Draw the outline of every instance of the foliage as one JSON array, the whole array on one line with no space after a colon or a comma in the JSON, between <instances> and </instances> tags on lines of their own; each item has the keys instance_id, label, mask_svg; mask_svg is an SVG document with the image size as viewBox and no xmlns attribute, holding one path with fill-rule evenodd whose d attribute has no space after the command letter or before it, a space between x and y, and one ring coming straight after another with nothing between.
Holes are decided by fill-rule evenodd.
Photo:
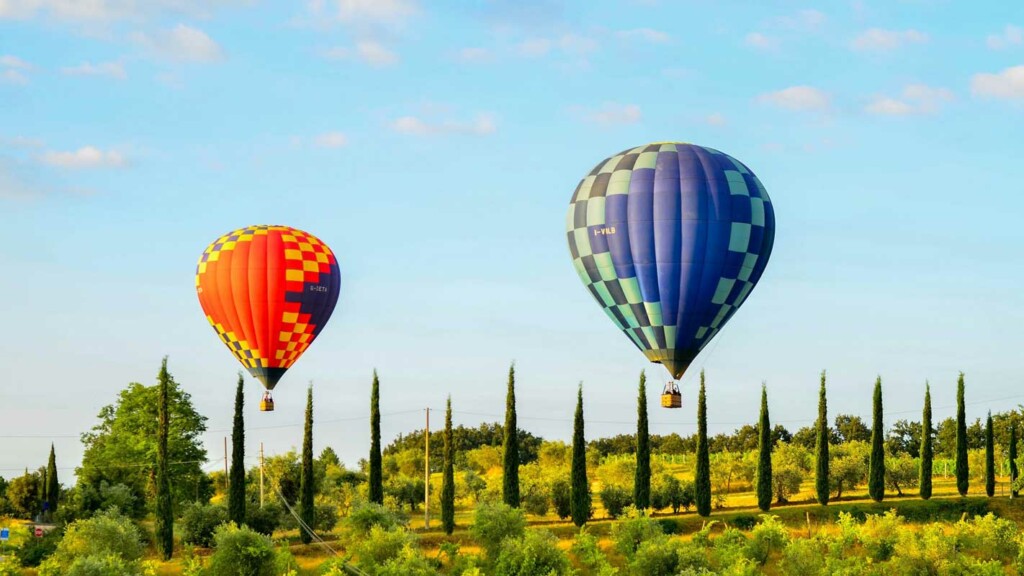
<instances>
[{"instance_id":1,"label":"foliage","mask_svg":"<svg viewBox=\"0 0 1024 576\"><path fill-rule=\"evenodd\" d=\"M802 481L810 471L810 453L804 448L795 444L785 443L780 443L772 456L771 479L771 495L780 503L786 503L790 497L798 492Z\"/></svg>"},{"instance_id":2,"label":"foliage","mask_svg":"<svg viewBox=\"0 0 1024 576\"><path fill-rule=\"evenodd\" d=\"M179 526L181 530L181 542L188 544L192 544L204 547L210 547L217 527L229 520L228 512L223 506L211 505L204 505L197 502L187 507L180 521Z\"/></svg>"},{"instance_id":3,"label":"foliage","mask_svg":"<svg viewBox=\"0 0 1024 576\"><path fill-rule=\"evenodd\" d=\"M270 538L245 526L239 527L233 523L220 525L215 534L215 550L211 557L207 573L211 576L274 576L276 573L274 548Z\"/></svg>"},{"instance_id":4,"label":"foliage","mask_svg":"<svg viewBox=\"0 0 1024 576\"><path fill-rule=\"evenodd\" d=\"M551 483L551 498L555 513L561 519L567 519L571 514L571 489L569 483L561 477Z\"/></svg>"},{"instance_id":5,"label":"foliage","mask_svg":"<svg viewBox=\"0 0 1024 576\"><path fill-rule=\"evenodd\" d=\"M357 560L357 564L359 568L371 574L382 574L386 572L385 568L389 565L394 566L396 560L400 558L405 550L415 545L417 538L403 527L396 527L386 528L374 525L370 530L366 538L361 540L352 548Z\"/></svg>"},{"instance_id":6,"label":"foliage","mask_svg":"<svg viewBox=\"0 0 1024 576\"><path fill-rule=\"evenodd\" d=\"M244 405L243 387L244 383L243 375L239 373L236 389L232 435L231 439L232 443L231 463L229 485L229 496L228 513L231 520L237 524L244 523L246 510L244 447L245 438L243 409Z\"/></svg>"},{"instance_id":7,"label":"foliage","mask_svg":"<svg viewBox=\"0 0 1024 576\"><path fill-rule=\"evenodd\" d=\"M633 559L636 552L643 543L663 533L659 524L654 520L636 508L629 507L621 520L613 525L611 531L611 536L616 551L629 561Z\"/></svg>"},{"instance_id":8,"label":"foliage","mask_svg":"<svg viewBox=\"0 0 1024 576\"><path fill-rule=\"evenodd\" d=\"M389 509L379 504L366 501L361 501L353 505L348 516L341 522L345 533L351 539L361 539L367 536L375 525L385 530L406 526L407 518L400 513Z\"/></svg>"},{"instance_id":9,"label":"foliage","mask_svg":"<svg viewBox=\"0 0 1024 576\"><path fill-rule=\"evenodd\" d=\"M26 468L24 475L12 479L9 483L6 490L6 497L17 518L32 518L39 509L41 477L38 472L29 473Z\"/></svg>"},{"instance_id":10,"label":"foliage","mask_svg":"<svg viewBox=\"0 0 1024 576\"><path fill-rule=\"evenodd\" d=\"M27 567L33 567L38 566L55 552L63 537L63 532L59 530L54 530L46 534L41 538L29 537L15 550L15 555L21 565Z\"/></svg>"},{"instance_id":11,"label":"foliage","mask_svg":"<svg viewBox=\"0 0 1024 576\"><path fill-rule=\"evenodd\" d=\"M985 434L985 486L987 497L993 497L995 492L995 475L994 452L994 439L992 415L990 410L987 416Z\"/></svg>"},{"instance_id":12,"label":"foliage","mask_svg":"<svg viewBox=\"0 0 1024 576\"><path fill-rule=\"evenodd\" d=\"M58 509L58 502L60 494L60 485L58 479L55 457L54 445L51 442L51 447L46 472L46 480L45 499L49 509L50 514L56 513Z\"/></svg>"},{"instance_id":13,"label":"foliage","mask_svg":"<svg viewBox=\"0 0 1024 576\"><path fill-rule=\"evenodd\" d=\"M883 405L881 376L876 379L873 396L871 449L869 462L868 485L870 498L879 503L884 498L885 482L884 428L883 419Z\"/></svg>"},{"instance_id":14,"label":"foliage","mask_svg":"<svg viewBox=\"0 0 1024 576\"><path fill-rule=\"evenodd\" d=\"M502 494L504 503L517 508L520 504L519 479L519 469L520 461L515 400L515 373L513 364L509 369L507 389L504 436L502 447L503 461L503 487Z\"/></svg>"},{"instance_id":15,"label":"foliage","mask_svg":"<svg viewBox=\"0 0 1024 576\"><path fill-rule=\"evenodd\" d=\"M694 486L695 490L695 497L698 514L704 517L709 516L711 511L711 492L709 454L709 450L707 438L707 424L705 380L703 369L700 374L700 388L698 397L697 418L698 426L696 456L696 466Z\"/></svg>"},{"instance_id":16,"label":"foliage","mask_svg":"<svg viewBox=\"0 0 1024 576\"><path fill-rule=\"evenodd\" d=\"M927 500L931 497L932 491L933 445L932 412L931 405L930 387L926 382L926 390L922 415L921 458L921 462L919 476L919 494L923 500Z\"/></svg>"},{"instance_id":17,"label":"foliage","mask_svg":"<svg viewBox=\"0 0 1024 576\"><path fill-rule=\"evenodd\" d=\"M550 495L544 485L540 483L532 483L527 486L525 491L522 495L522 505L524 510L528 513L538 516L542 516L546 515L550 507L551 501Z\"/></svg>"},{"instance_id":18,"label":"foliage","mask_svg":"<svg viewBox=\"0 0 1024 576\"><path fill-rule=\"evenodd\" d=\"M632 495L624 487L613 485L605 485L599 493L599 497L605 510L610 518L618 518L626 507L634 504L632 501Z\"/></svg>"},{"instance_id":19,"label":"foliage","mask_svg":"<svg viewBox=\"0 0 1024 576\"><path fill-rule=\"evenodd\" d=\"M764 566L772 552L783 550L790 539L785 527L775 515L761 514L762 521L751 531L751 538L748 544L748 556L760 565Z\"/></svg>"},{"instance_id":20,"label":"foliage","mask_svg":"<svg viewBox=\"0 0 1024 576\"><path fill-rule=\"evenodd\" d=\"M504 503L482 503L476 507L473 524L470 528L470 534L485 552L489 559L496 559L503 541L508 538L516 538L522 536L525 530L526 522L523 512Z\"/></svg>"},{"instance_id":21,"label":"foliage","mask_svg":"<svg viewBox=\"0 0 1024 576\"><path fill-rule=\"evenodd\" d=\"M493 572L494 576L568 576L573 573L569 560L565 553L559 549L554 535L544 530L531 530L521 536L505 540L495 562Z\"/></svg>"},{"instance_id":22,"label":"foliage","mask_svg":"<svg viewBox=\"0 0 1024 576\"><path fill-rule=\"evenodd\" d=\"M383 504L384 493L383 488L380 437L379 383L376 368L373 372L373 378L371 396L370 420L371 428L371 444L369 460L368 497L371 503Z\"/></svg>"},{"instance_id":23,"label":"foliage","mask_svg":"<svg viewBox=\"0 0 1024 576\"><path fill-rule=\"evenodd\" d=\"M826 379L826 372L822 370L819 393L818 416L815 426L816 430L815 441L815 458L816 464L815 485L816 499L819 504L828 505L830 491L829 468L829 436L827 412Z\"/></svg>"},{"instance_id":24,"label":"foliage","mask_svg":"<svg viewBox=\"0 0 1024 576\"><path fill-rule=\"evenodd\" d=\"M262 507L256 506L248 506L246 510L246 519L245 524L253 530L261 534L269 536L273 535L274 531L280 526L284 512L283 507L275 502L269 502Z\"/></svg>"},{"instance_id":25,"label":"foliage","mask_svg":"<svg viewBox=\"0 0 1024 576\"><path fill-rule=\"evenodd\" d=\"M642 370L640 377L638 395L638 409L636 443L636 462L632 500L639 509L646 509L650 507L651 478L650 447L648 424L646 385L646 376Z\"/></svg>"},{"instance_id":26,"label":"foliage","mask_svg":"<svg viewBox=\"0 0 1024 576\"><path fill-rule=\"evenodd\" d=\"M955 472L957 483L957 489L961 496L965 496L968 490L969 482L967 431L966 426L964 398L964 376L962 372L958 376L957 391L956 441L956 453Z\"/></svg>"},{"instance_id":27,"label":"foliage","mask_svg":"<svg viewBox=\"0 0 1024 576\"><path fill-rule=\"evenodd\" d=\"M315 516L314 494L315 496L313 461L313 403L312 386L307 387L307 399L305 412L301 467L300 472L300 501L299 514L304 525L299 529L300 541L304 544L309 544L312 540L312 530L316 523Z\"/></svg>"},{"instance_id":28,"label":"foliage","mask_svg":"<svg viewBox=\"0 0 1024 576\"><path fill-rule=\"evenodd\" d=\"M442 526L445 533L451 535L455 526L455 494L454 471L454 447L452 433L452 422L451 399L449 394L446 406L444 438L443 482L441 496L441 506Z\"/></svg>"},{"instance_id":29,"label":"foliage","mask_svg":"<svg viewBox=\"0 0 1024 576\"><path fill-rule=\"evenodd\" d=\"M897 456L889 456L886 460L885 479L886 485L892 490L896 491L899 496L903 496L903 489L914 486L919 482L918 463L906 453L902 453Z\"/></svg>"},{"instance_id":30,"label":"foliage","mask_svg":"<svg viewBox=\"0 0 1024 576\"><path fill-rule=\"evenodd\" d=\"M584 428L584 422L582 384L579 385L574 420L574 431L572 447L572 460L570 476L570 515L574 524L579 527L585 524L592 514L591 495L587 474L586 447Z\"/></svg>"},{"instance_id":31,"label":"foliage","mask_svg":"<svg viewBox=\"0 0 1024 576\"><path fill-rule=\"evenodd\" d=\"M166 561L172 556L174 544L173 537L173 495L171 491L171 486L168 456L168 447L171 418L169 400L169 390L172 380L167 368L167 359L165 356L158 377L158 385L157 410L158 414L156 476L156 500L155 523L156 543L162 559Z\"/></svg>"},{"instance_id":32,"label":"foliage","mask_svg":"<svg viewBox=\"0 0 1024 576\"><path fill-rule=\"evenodd\" d=\"M771 504L773 490L772 467L772 448L770 436L770 425L767 398L766 385L762 384L762 389L760 415L758 429L759 433L758 452L759 456L758 460L756 490L758 507L763 511L769 511Z\"/></svg>"},{"instance_id":33,"label":"foliage","mask_svg":"<svg viewBox=\"0 0 1024 576\"><path fill-rule=\"evenodd\" d=\"M681 543L678 539L671 539L664 535L660 534L641 543L628 563L629 573L639 576L674 576L679 568Z\"/></svg>"},{"instance_id":34,"label":"foliage","mask_svg":"<svg viewBox=\"0 0 1024 576\"><path fill-rule=\"evenodd\" d=\"M1018 484L1019 482L1017 460L1017 430L1015 424L1011 424L1010 428L1009 437L1008 456L1010 469L1011 497L1018 497Z\"/></svg>"},{"instance_id":35,"label":"foliage","mask_svg":"<svg viewBox=\"0 0 1024 576\"><path fill-rule=\"evenodd\" d=\"M580 529L571 546L570 551L580 566L584 569L584 573L596 576L616 576L618 572L610 563L599 547L597 538L588 532L585 527Z\"/></svg>"},{"instance_id":36,"label":"foliage","mask_svg":"<svg viewBox=\"0 0 1024 576\"><path fill-rule=\"evenodd\" d=\"M895 455L905 453L914 458L918 458L920 455L922 427L921 423L904 419L899 419L894 422L886 434L885 445L887 453Z\"/></svg>"},{"instance_id":37,"label":"foliage","mask_svg":"<svg viewBox=\"0 0 1024 576\"><path fill-rule=\"evenodd\" d=\"M842 497L844 490L851 489L862 483L866 480L868 466L869 450L868 444L862 441L855 441L842 444L835 447L830 452L831 461L830 466L830 483L837 498Z\"/></svg>"},{"instance_id":38,"label":"foliage","mask_svg":"<svg viewBox=\"0 0 1024 576\"><path fill-rule=\"evenodd\" d=\"M72 569L81 574L89 574L86 568L93 565L97 570L105 566L122 566L125 574L137 573L138 569L137 561L141 558L144 551L141 532L130 519L114 511L108 511L96 515L89 519L79 520L69 525L54 552L39 567L40 576L56 576L72 573ZM118 572L101 572L94 572L100 574L121 574Z\"/></svg>"}]
</instances>

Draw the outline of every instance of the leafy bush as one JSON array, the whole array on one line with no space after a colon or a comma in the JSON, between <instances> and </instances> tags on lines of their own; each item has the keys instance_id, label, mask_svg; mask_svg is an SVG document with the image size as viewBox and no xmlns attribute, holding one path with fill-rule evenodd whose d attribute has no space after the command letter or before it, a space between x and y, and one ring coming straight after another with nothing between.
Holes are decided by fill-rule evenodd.
<instances>
[{"instance_id":1,"label":"leafy bush","mask_svg":"<svg viewBox=\"0 0 1024 576\"><path fill-rule=\"evenodd\" d=\"M655 521L634 508L630 507L626 511L624 519L613 525L611 534L615 549L630 562L634 558L635 551L645 542L662 534L660 525Z\"/></svg>"},{"instance_id":2,"label":"leafy bush","mask_svg":"<svg viewBox=\"0 0 1024 576\"><path fill-rule=\"evenodd\" d=\"M550 500L549 495L538 486L533 486L523 495L522 506L527 513L537 516L542 516L546 515L550 507Z\"/></svg>"},{"instance_id":3,"label":"leafy bush","mask_svg":"<svg viewBox=\"0 0 1024 576\"><path fill-rule=\"evenodd\" d=\"M596 576L614 576L619 572L609 562L598 546L598 539L587 532L585 525L576 536L570 549L579 565L584 568L584 573Z\"/></svg>"},{"instance_id":4,"label":"leafy bush","mask_svg":"<svg viewBox=\"0 0 1024 576\"><path fill-rule=\"evenodd\" d=\"M281 524L284 513L283 507L276 503L267 503L261 508L255 505L248 505L246 508L246 517L245 524L254 531L267 536L272 536L274 532Z\"/></svg>"},{"instance_id":5,"label":"leafy bush","mask_svg":"<svg viewBox=\"0 0 1024 576\"><path fill-rule=\"evenodd\" d=\"M270 538L257 532L246 526L239 527L233 523L222 524L216 531L214 536L215 550L211 557L207 573L211 576L275 576L275 551Z\"/></svg>"},{"instance_id":6,"label":"leafy bush","mask_svg":"<svg viewBox=\"0 0 1024 576\"><path fill-rule=\"evenodd\" d=\"M982 559L994 559L1015 558L1020 553L1020 545L1018 541L1019 533L1017 526L1013 521L996 517L990 513L983 517L977 517L967 522L958 522L958 527L964 549L972 551Z\"/></svg>"},{"instance_id":7,"label":"leafy bush","mask_svg":"<svg viewBox=\"0 0 1024 576\"><path fill-rule=\"evenodd\" d=\"M425 558L419 547L411 543L407 543L395 557L389 560L382 566L376 570L377 576L435 576L439 573L434 563Z\"/></svg>"},{"instance_id":8,"label":"leafy bush","mask_svg":"<svg viewBox=\"0 0 1024 576\"><path fill-rule=\"evenodd\" d=\"M227 510L222 506L194 503L185 510L180 521L181 539L183 543L207 547L212 546L214 533L217 527L228 520Z\"/></svg>"},{"instance_id":9,"label":"leafy bush","mask_svg":"<svg viewBox=\"0 0 1024 576\"><path fill-rule=\"evenodd\" d=\"M493 572L494 576L570 576L573 572L568 557L558 547L556 537L546 530L532 530L521 536L504 540L496 560Z\"/></svg>"},{"instance_id":10,"label":"leafy bush","mask_svg":"<svg viewBox=\"0 0 1024 576\"><path fill-rule=\"evenodd\" d=\"M602 488L599 494L602 503L609 517L616 518L620 516L625 508L632 504L632 494L624 488L614 485L607 485Z\"/></svg>"},{"instance_id":11,"label":"leafy bush","mask_svg":"<svg viewBox=\"0 0 1024 576\"><path fill-rule=\"evenodd\" d=\"M752 514L739 514L730 519L730 525L731 525L741 530L749 530L755 527L758 523L758 517Z\"/></svg>"},{"instance_id":12,"label":"leafy bush","mask_svg":"<svg viewBox=\"0 0 1024 576\"><path fill-rule=\"evenodd\" d=\"M754 528L751 533L751 539L748 545L748 555L760 565L764 566L772 552L783 550L789 541L789 535L785 527L777 517L773 515L763 514L761 523Z\"/></svg>"},{"instance_id":13,"label":"leafy bush","mask_svg":"<svg viewBox=\"0 0 1024 576\"><path fill-rule=\"evenodd\" d=\"M318 531L328 532L334 529L338 522L338 508L331 504L323 503L315 505L315 524L314 528Z\"/></svg>"},{"instance_id":14,"label":"leafy bush","mask_svg":"<svg viewBox=\"0 0 1024 576\"><path fill-rule=\"evenodd\" d=\"M571 515L571 491L569 482L561 478L554 481L551 485L551 497L555 512L559 518L564 520Z\"/></svg>"},{"instance_id":15,"label":"leafy bush","mask_svg":"<svg viewBox=\"0 0 1024 576\"><path fill-rule=\"evenodd\" d=\"M373 525L367 534L352 550L357 559L357 565L363 570L371 574L375 574L392 560L398 558L404 549L415 544L415 536L407 531L404 527L396 526L388 528L378 525Z\"/></svg>"},{"instance_id":16,"label":"leafy bush","mask_svg":"<svg viewBox=\"0 0 1024 576\"><path fill-rule=\"evenodd\" d=\"M129 574L139 570L138 561L143 555L143 546L140 531L130 519L113 510L108 510L89 519L79 520L68 526L63 537L52 555L40 565L39 576L53 576L70 574L73 567L78 563L77 574L89 574L88 569L102 570L104 566L114 566L114 559L124 561L117 565L125 570L124 574ZM82 560L88 557L94 557L88 561ZM100 571L100 575L109 573Z\"/></svg>"},{"instance_id":17,"label":"leafy bush","mask_svg":"<svg viewBox=\"0 0 1024 576\"><path fill-rule=\"evenodd\" d=\"M488 558L497 559L503 540L509 538L517 538L523 535L526 523L524 514L521 510L510 507L503 503L482 503L476 507L474 521L470 528L470 532L475 541L483 548Z\"/></svg>"},{"instance_id":18,"label":"leafy bush","mask_svg":"<svg viewBox=\"0 0 1024 576\"><path fill-rule=\"evenodd\" d=\"M861 541L870 558L876 561L884 561L889 559L895 551L904 522L903 518L897 516L895 510L891 510L883 515L869 515L861 526L859 532Z\"/></svg>"},{"instance_id":19,"label":"leafy bush","mask_svg":"<svg viewBox=\"0 0 1024 576\"><path fill-rule=\"evenodd\" d=\"M22 572L20 564L15 557L5 556L0 559L0 576L21 576Z\"/></svg>"},{"instance_id":20,"label":"leafy bush","mask_svg":"<svg viewBox=\"0 0 1024 576\"><path fill-rule=\"evenodd\" d=\"M43 538L28 537L15 552L15 555L21 565L27 567L36 567L55 552L63 536L63 532L59 530L55 530L44 534Z\"/></svg>"},{"instance_id":21,"label":"leafy bush","mask_svg":"<svg viewBox=\"0 0 1024 576\"><path fill-rule=\"evenodd\" d=\"M407 521L406 517L400 513L378 504L366 501L362 501L353 505L348 516L343 520L343 526L352 536L366 536L375 525L387 530L398 527L404 527Z\"/></svg>"},{"instance_id":22,"label":"leafy bush","mask_svg":"<svg viewBox=\"0 0 1024 576\"><path fill-rule=\"evenodd\" d=\"M679 568L680 558L678 553L682 543L677 539L672 539L660 534L641 543L634 553L632 558L629 562L630 573L639 576L674 576Z\"/></svg>"}]
</instances>

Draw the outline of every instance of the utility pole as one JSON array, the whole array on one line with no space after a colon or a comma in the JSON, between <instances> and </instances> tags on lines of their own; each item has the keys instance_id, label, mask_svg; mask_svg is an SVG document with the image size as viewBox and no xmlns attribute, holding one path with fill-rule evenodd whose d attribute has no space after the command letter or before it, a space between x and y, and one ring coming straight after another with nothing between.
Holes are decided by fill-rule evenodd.
<instances>
[{"instance_id":1,"label":"utility pole","mask_svg":"<svg viewBox=\"0 0 1024 576\"><path fill-rule=\"evenodd\" d=\"M264 503L264 449L262 441L260 444L260 507L262 510Z\"/></svg>"},{"instance_id":2,"label":"utility pole","mask_svg":"<svg viewBox=\"0 0 1024 576\"><path fill-rule=\"evenodd\" d=\"M426 409L425 446L425 493L424 528L429 529L430 518L429 507L430 490L429 451L429 433L430 435L429 420L430 410L428 406Z\"/></svg>"}]
</instances>

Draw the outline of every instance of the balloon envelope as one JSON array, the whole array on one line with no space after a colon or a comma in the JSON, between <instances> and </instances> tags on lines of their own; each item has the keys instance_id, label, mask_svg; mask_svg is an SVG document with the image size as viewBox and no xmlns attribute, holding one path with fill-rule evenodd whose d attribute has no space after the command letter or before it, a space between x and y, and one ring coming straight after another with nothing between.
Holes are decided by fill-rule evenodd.
<instances>
[{"instance_id":1,"label":"balloon envelope","mask_svg":"<svg viewBox=\"0 0 1024 576\"><path fill-rule=\"evenodd\" d=\"M282 376L305 351L321 331L333 312L340 292L340 271L334 254L323 242L309 233L285 226L259 225L235 230L217 239L206 248L197 265L196 286L199 299L208 321L238 360L268 389L273 389Z\"/></svg>"},{"instance_id":2,"label":"balloon envelope","mask_svg":"<svg viewBox=\"0 0 1024 576\"><path fill-rule=\"evenodd\" d=\"M601 161L577 186L567 214L568 245L576 270L588 289L612 320L651 361L663 364L675 380L680 378L698 353L711 341L749 295L763 273L774 243L775 216L769 196L753 172L739 161L717 150L685 143L656 143L627 150Z\"/></svg>"}]
</instances>

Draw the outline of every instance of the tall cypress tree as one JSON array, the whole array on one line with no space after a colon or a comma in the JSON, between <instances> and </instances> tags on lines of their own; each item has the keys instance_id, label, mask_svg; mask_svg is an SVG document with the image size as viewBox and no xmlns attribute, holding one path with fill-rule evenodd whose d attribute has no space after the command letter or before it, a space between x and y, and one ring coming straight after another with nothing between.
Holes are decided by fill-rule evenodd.
<instances>
[{"instance_id":1,"label":"tall cypress tree","mask_svg":"<svg viewBox=\"0 0 1024 576\"><path fill-rule=\"evenodd\" d=\"M636 445L636 464L634 482L633 499L636 509L645 510L650 507L650 478L651 474L650 461L650 448L648 422L646 388L646 380L645 373L641 372L639 384L638 399L638 411Z\"/></svg>"},{"instance_id":2,"label":"tall cypress tree","mask_svg":"<svg viewBox=\"0 0 1024 576\"><path fill-rule=\"evenodd\" d=\"M57 511L59 492L60 491L55 460L55 453L54 446L51 442L51 450L49 456L46 474L46 482L45 499L48 504L49 512L52 514Z\"/></svg>"},{"instance_id":3,"label":"tall cypress tree","mask_svg":"<svg viewBox=\"0 0 1024 576\"><path fill-rule=\"evenodd\" d=\"M232 447L229 492L229 504L228 509L229 519L239 525L245 523L245 502L246 496L244 450L244 424L243 413L244 399L243 388L244 382L243 375L239 373L236 391L234 410L234 417L232 433Z\"/></svg>"},{"instance_id":4,"label":"tall cypress tree","mask_svg":"<svg viewBox=\"0 0 1024 576\"><path fill-rule=\"evenodd\" d=\"M377 371L374 369L371 396L370 416L371 432L371 446L369 459L368 492L368 498L371 503L383 504L384 497L382 475L382 461L380 439L379 381Z\"/></svg>"},{"instance_id":5,"label":"tall cypress tree","mask_svg":"<svg viewBox=\"0 0 1024 576\"><path fill-rule=\"evenodd\" d=\"M163 560L169 560L173 551L173 519L172 498L168 466L168 438L170 421L169 412L169 390L171 383L171 377L167 369L167 358L164 357L158 377L158 414L156 480L156 504L155 527L157 547Z\"/></svg>"},{"instance_id":6,"label":"tall cypress tree","mask_svg":"<svg viewBox=\"0 0 1024 576\"><path fill-rule=\"evenodd\" d=\"M829 440L826 389L826 372L822 371L820 381L817 428L815 452L816 462L816 478L815 482L816 492L816 498L819 504L827 505L830 497Z\"/></svg>"},{"instance_id":7,"label":"tall cypress tree","mask_svg":"<svg viewBox=\"0 0 1024 576\"><path fill-rule=\"evenodd\" d=\"M762 383L762 390L760 414L758 429L758 443L759 457L757 470L756 487L758 506L761 510L766 512L770 509L773 489L772 482L772 464L771 455L772 451L771 432L767 399L766 385Z\"/></svg>"},{"instance_id":8,"label":"tall cypress tree","mask_svg":"<svg viewBox=\"0 0 1024 576\"><path fill-rule=\"evenodd\" d=\"M993 423L991 411L989 411L986 422L985 437L985 469L986 493L989 498L993 497L995 492L995 477L994 454L994 444Z\"/></svg>"},{"instance_id":9,"label":"tall cypress tree","mask_svg":"<svg viewBox=\"0 0 1024 576\"><path fill-rule=\"evenodd\" d=\"M869 496L878 503L884 499L885 477L884 446L882 387L880 375L876 380L873 397L873 419L871 441L871 448L869 464L869 476L868 480Z\"/></svg>"},{"instance_id":10,"label":"tall cypress tree","mask_svg":"<svg viewBox=\"0 0 1024 576\"><path fill-rule=\"evenodd\" d=\"M313 445L313 403L312 386L307 387L307 401L305 413L305 421L302 450L302 456L300 478L300 516L302 520L311 531L315 523L314 507ZM312 535L309 530L300 527L300 539L302 543L309 544L312 540Z\"/></svg>"},{"instance_id":11,"label":"tall cypress tree","mask_svg":"<svg viewBox=\"0 0 1024 576\"><path fill-rule=\"evenodd\" d=\"M1016 498L1019 491L1014 487L1018 479L1017 452L1017 436L1015 423L1011 420L1010 427L1009 452L1010 468L1011 498Z\"/></svg>"},{"instance_id":12,"label":"tall cypress tree","mask_svg":"<svg viewBox=\"0 0 1024 576\"><path fill-rule=\"evenodd\" d=\"M962 372L958 376L957 393L956 445L955 473L958 492L962 496L966 496L969 486L968 450L964 396L964 376Z\"/></svg>"},{"instance_id":13,"label":"tall cypress tree","mask_svg":"<svg viewBox=\"0 0 1024 576\"><path fill-rule=\"evenodd\" d=\"M705 376L703 369L700 375L700 386L697 409L698 433L696 452L696 464L694 488L696 505L698 514L704 517L710 516L711 510L711 491L709 453L707 434L706 409Z\"/></svg>"},{"instance_id":14,"label":"tall cypress tree","mask_svg":"<svg viewBox=\"0 0 1024 576\"><path fill-rule=\"evenodd\" d=\"M591 497L587 475L586 444L584 430L584 419L582 393L582 382L578 389L578 396L574 419L574 431L572 449L571 476L570 481L570 515L573 522L576 526L583 526L590 517Z\"/></svg>"},{"instance_id":15,"label":"tall cypress tree","mask_svg":"<svg viewBox=\"0 0 1024 576\"><path fill-rule=\"evenodd\" d=\"M933 451L933 438L932 415L930 388L926 381L926 390L922 420L921 445L920 453L921 461L919 484L919 491L921 498L927 500L931 497L932 493Z\"/></svg>"},{"instance_id":16,"label":"tall cypress tree","mask_svg":"<svg viewBox=\"0 0 1024 576\"><path fill-rule=\"evenodd\" d=\"M455 488L453 467L454 455L454 441L452 429L452 419L451 398L449 394L446 406L444 437L444 448L443 481L441 497L441 512L442 526L446 534L452 534L455 524L455 508L454 504L455 494Z\"/></svg>"},{"instance_id":17,"label":"tall cypress tree","mask_svg":"<svg viewBox=\"0 0 1024 576\"><path fill-rule=\"evenodd\" d=\"M509 368L503 447L503 502L512 507L518 508L520 504L519 477L519 451L518 434L515 401L515 374L513 365Z\"/></svg>"}]
</instances>

